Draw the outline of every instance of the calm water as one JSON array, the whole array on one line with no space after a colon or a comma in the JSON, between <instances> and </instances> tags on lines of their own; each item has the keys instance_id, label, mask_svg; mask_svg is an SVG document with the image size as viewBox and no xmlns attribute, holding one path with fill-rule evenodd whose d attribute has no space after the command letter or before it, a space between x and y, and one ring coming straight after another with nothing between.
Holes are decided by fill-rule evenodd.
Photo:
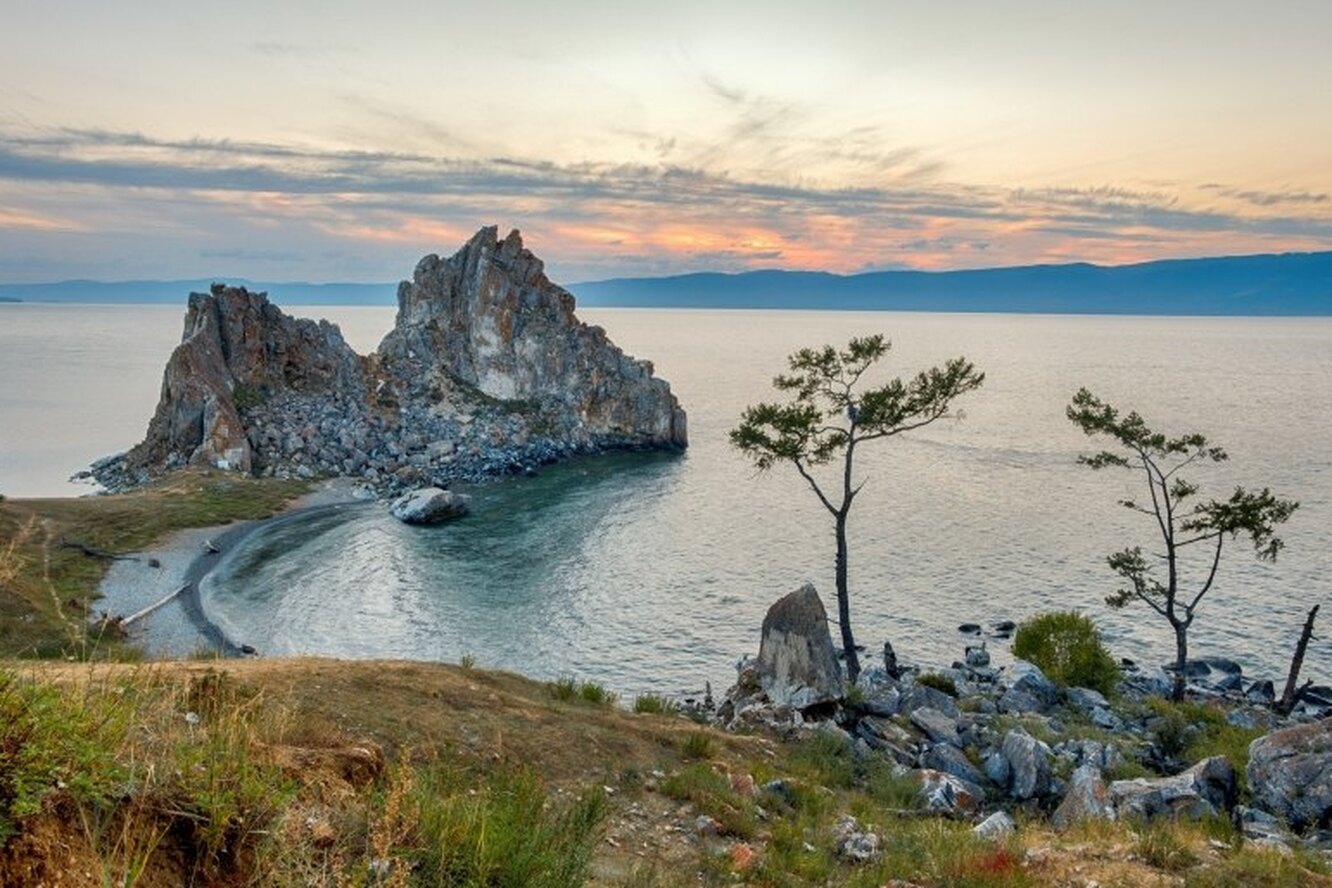
<instances>
[{"instance_id":1,"label":"calm water","mask_svg":"<svg viewBox=\"0 0 1332 888\"><path fill-rule=\"evenodd\" d=\"M1170 431L1203 430L1231 452L1231 463L1196 475L1223 496L1234 483L1268 486L1303 503L1283 534L1289 547L1275 565L1261 564L1235 546L1192 631L1195 653L1235 655L1249 671L1278 677L1308 606L1332 598L1332 415L1332 320L1106 318L983 315L615 310L582 311L629 352L653 360L689 411L691 446L686 455L604 457L477 489L474 517L439 529L407 529L371 506L277 528L234 555L203 591L208 612L236 638L267 652L456 659L469 652L481 663L539 676L593 676L623 690L691 690L728 681L733 659L756 647L758 625L769 602L807 579L831 590L831 534L828 519L793 472L756 473L727 445L726 434L744 405L769 396L768 382L790 350L882 330L896 342L888 369L902 373L963 353L989 374L985 388L961 402L966 417L864 450L860 468L869 481L852 516L853 613L860 639L874 650L888 637L907 660L945 666L961 651L957 623L1017 619L1052 608L1084 609L1103 625L1116 652L1154 664L1169 656L1170 640L1146 609L1112 612L1101 601L1115 586L1103 556L1120 545L1150 544L1149 526L1113 503L1139 493L1128 473L1091 473L1073 462L1088 443L1062 414L1078 385L1137 409ZM161 367L180 334L180 309L0 305L0 491L15 495L78 493L62 479L94 457L127 447L141 436L157 396ZM360 351L371 349L392 323L391 309L325 309ZM1305 664L1315 678L1332 681L1332 633L1324 631Z\"/></svg>"}]
</instances>

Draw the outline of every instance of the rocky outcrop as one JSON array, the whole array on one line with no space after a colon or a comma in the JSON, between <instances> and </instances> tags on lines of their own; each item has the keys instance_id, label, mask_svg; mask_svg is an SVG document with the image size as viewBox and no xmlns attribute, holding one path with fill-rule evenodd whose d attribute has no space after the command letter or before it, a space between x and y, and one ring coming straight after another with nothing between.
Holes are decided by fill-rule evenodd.
<instances>
[{"instance_id":1,"label":"rocky outcrop","mask_svg":"<svg viewBox=\"0 0 1332 888\"><path fill-rule=\"evenodd\" d=\"M1118 818L1135 817L1144 820L1162 817L1197 819L1228 813L1234 806L1237 793L1237 776L1233 766L1223 755L1204 759L1176 776L1154 779L1141 778L1115 781L1109 785L1110 802Z\"/></svg>"},{"instance_id":2,"label":"rocky outcrop","mask_svg":"<svg viewBox=\"0 0 1332 888\"><path fill-rule=\"evenodd\" d=\"M215 284L209 294L190 294L182 342L172 354L165 369L160 399L144 442L128 454L127 461L135 467L168 469L188 464L204 463L226 469L252 470L255 456L242 412L260 400L282 392L357 403L364 401L365 380L361 362L333 324L291 318L269 302L265 294Z\"/></svg>"},{"instance_id":3,"label":"rocky outcrop","mask_svg":"<svg viewBox=\"0 0 1332 888\"><path fill-rule=\"evenodd\" d=\"M409 396L418 396L439 375L470 385L493 400L530 402L547 421L557 424L562 438L592 445L600 442L684 446L687 438L685 417L665 381L654 378L652 364L629 357L611 343L601 328L580 323L574 315L574 296L545 277L543 262L526 249L517 230L500 241L495 227L481 229L459 252L446 260L431 254L418 263L412 280L399 286L397 323L378 349L380 358Z\"/></svg>"},{"instance_id":4,"label":"rocky outcrop","mask_svg":"<svg viewBox=\"0 0 1332 888\"><path fill-rule=\"evenodd\" d=\"M1332 828L1332 718L1317 722L1279 730L1257 739L1250 745L1247 773L1255 805L1283 819L1294 829L1303 830L1313 827Z\"/></svg>"},{"instance_id":5,"label":"rocky outcrop","mask_svg":"<svg viewBox=\"0 0 1332 888\"><path fill-rule=\"evenodd\" d=\"M90 473L111 490L133 486L167 470L194 464L279 476L347 475L362 478L386 492L526 470L573 455L611 449L684 447L687 442L686 417L666 382L654 377L652 364L626 356L601 330L576 319L573 296L546 278L541 261L525 248L516 230L501 241L494 227L481 229L454 257L427 256L400 288L397 322L373 356L356 356L333 324L289 318L262 294L216 284L208 294L191 294L183 338L166 367L160 400L144 441L122 457L98 461Z\"/></svg>"}]
</instances>

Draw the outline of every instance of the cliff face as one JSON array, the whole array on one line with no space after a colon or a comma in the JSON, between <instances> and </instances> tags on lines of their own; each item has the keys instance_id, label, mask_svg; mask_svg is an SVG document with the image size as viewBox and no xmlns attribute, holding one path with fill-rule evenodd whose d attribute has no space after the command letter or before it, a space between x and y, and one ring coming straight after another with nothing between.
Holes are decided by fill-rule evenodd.
<instances>
[{"instance_id":1,"label":"cliff face","mask_svg":"<svg viewBox=\"0 0 1332 888\"><path fill-rule=\"evenodd\" d=\"M322 396L344 395L355 398L366 389L360 360L342 338L337 327L326 322L291 318L267 301L267 295L215 284L210 294L190 294L182 342L166 364L160 400L144 441L128 455L134 463L147 467L173 468L183 464L204 463L248 472L254 467L253 452L241 411L257 401L286 390Z\"/></svg>"},{"instance_id":2,"label":"cliff face","mask_svg":"<svg viewBox=\"0 0 1332 888\"><path fill-rule=\"evenodd\" d=\"M546 278L541 261L524 247L516 230L500 242L494 227L481 229L454 257L427 256L418 264L412 281L400 284L397 322L373 356L357 357L333 324L290 318L260 294L215 284L209 294L191 294L182 341L166 366L160 400L144 441L123 456L97 462L92 473L110 489L130 486L166 470L194 463L271 475L353 474L387 489L517 471L573 455L609 449L685 447L687 440L685 415L665 381L653 377L651 364L627 356L599 329L576 319L573 296Z\"/></svg>"},{"instance_id":3,"label":"cliff face","mask_svg":"<svg viewBox=\"0 0 1332 888\"><path fill-rule=\"evenodd\" d=\"M378 349L387 374L412 386L425 376L442 374L473 387L493 399L530 401L546 420L561 426L562 436L581 442L636 440L657 446L686 445L685 417L665 381L653 377L651 363L633 360L610 342L601 328L583 324L574 315L574 296L545 277L542 261L525 248L516 229L500 242L495 227L481 229L459 252L446 260L430 254L417 265L412 281L399 285L397 323Z\"/></svg>"}]
</instances>

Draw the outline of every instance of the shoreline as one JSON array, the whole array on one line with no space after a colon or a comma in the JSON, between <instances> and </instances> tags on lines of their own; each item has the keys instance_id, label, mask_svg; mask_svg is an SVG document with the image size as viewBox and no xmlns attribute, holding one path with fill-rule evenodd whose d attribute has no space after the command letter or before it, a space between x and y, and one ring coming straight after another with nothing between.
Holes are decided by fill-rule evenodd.
<instances>
[{"instance_id":1,"label":"shoreline","mask_svg":"<svg viewBox=\"0 0 1332 888\"><path fill-rule=\"evenodd\" d=\"M366 498L356 495L347 479L333 479L292 501L286 509L269 517L179 530L132 554L133 560L116 561L97 586L96 613L123 617L150 601L160 599L164 590L186 588L162 609L178 606L191 631L202 641L229 657L246 656L244 640L232 639L205 614L199 585L221 564L225 558L261 530L310 516L368 502ZM129 631L128 642L155 660L165 652L146 643L152 622L161 618L155 612ZM163 648L183 639L158 638ZM176 650L169 653L176 658L187 656L188 651ZM218 549L209 552L207 543Z\"/></svg>"}]
</instances>

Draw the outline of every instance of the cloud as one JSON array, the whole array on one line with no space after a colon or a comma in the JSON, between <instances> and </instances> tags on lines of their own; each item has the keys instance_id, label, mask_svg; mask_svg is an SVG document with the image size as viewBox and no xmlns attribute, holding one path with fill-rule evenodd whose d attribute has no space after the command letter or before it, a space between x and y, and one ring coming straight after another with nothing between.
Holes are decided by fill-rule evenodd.
<instances>
[{"instance_id":1,"label":"cloud","mask_svg":"<svg viewBox=\"0 0 1332 888\"><path fill-rule=\"evenodd\" d=\"M173 254L245 264L303 267L335 247L345 268L374 261L362 277L379 277L397 255L449 249L482 223L506 222L551 239L544 253L571 278L701 269L734 270L767 266L849 270L891 262L922 268L1061 261L1131 261L1169 255L1332 247L1332 203L1313 190L1261 192L1196 186L1193 192L1167 187L1010 188L943 181L938 163L917 148L888 146L873 127L784 144L781 132L799 125L800 113L774 110L770 131L761 122L728 131L782 162L740 170L676 161L685 152L672 145L669 159L634 163L557 163L539 158L469 156L460 152L339 150L291 143L159 138L144 133L69 129L0 129L0 228L51 235L76 229L64 220L75 219L108 250L139 253L139 245L171 242ZM812 166L822 151L847 170L852 185L774 172L794 164ZM719 84L744 121L756 99ZM642 132L645 145L659 137Z\"/></svg>"}]
</instances>

